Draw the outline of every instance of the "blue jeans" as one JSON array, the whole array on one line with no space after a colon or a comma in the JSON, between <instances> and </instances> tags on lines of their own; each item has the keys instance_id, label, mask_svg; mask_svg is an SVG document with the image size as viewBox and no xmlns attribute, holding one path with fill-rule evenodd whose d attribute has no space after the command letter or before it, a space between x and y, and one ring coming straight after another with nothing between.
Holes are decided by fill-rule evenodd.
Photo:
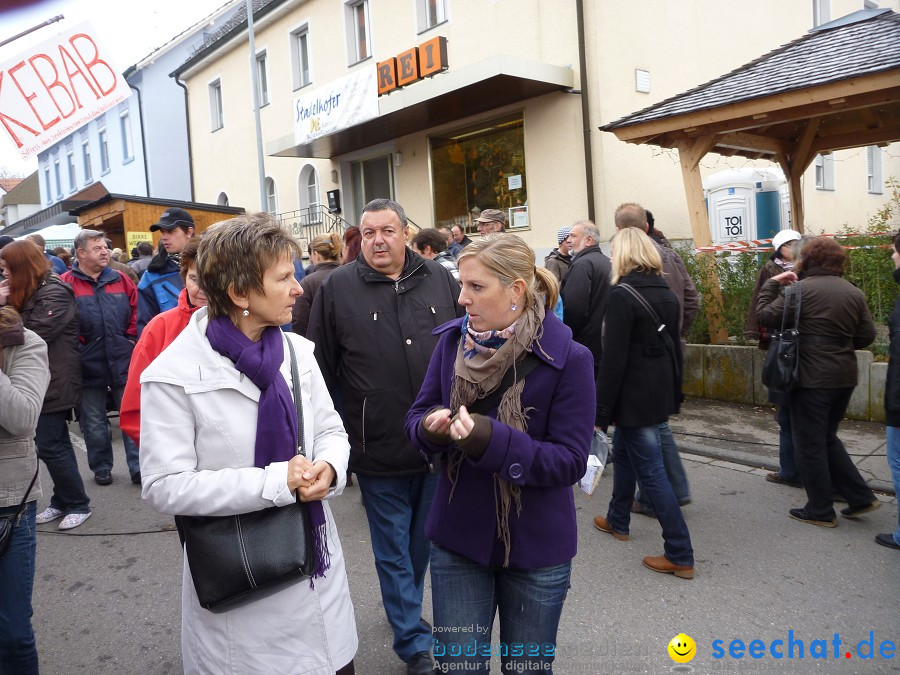
<instances>
[{"instance_id":1,"label":"blue jeans","mask_svg":"<svg viewBox=\"0 0 900 675\"><path fill-rule=\"evenodd\" d=\"M356 474L366 512L383 604L394 635L393 649L403 661L409 661L416 653L430 650L432 642L431 630L422 621L422 607L425 573L429 563L430 543L423 532L438 478L437 474L423 473L409 476L383 476Z\"/></svg>"},{"instance_id":2,"label":"blue jeans","mask_svg":"<svg viewBox=\"0 0 900 675\"><path fill-rule=\"evenodd\" d=\"M45 463L54 485L50 506L59 510L65 514L76 513L90 513L89 498L86 494L84 484L79 471L75 453L71 443L67 421L68 411L40 414L36 431L37 456Z\"/></svg>"},{"instance_id":3,"label":"blue jeans","mask_svg":"<svg viewBox=\"0 0 900 675\"><path fill-rule=\"evenodd\" d=\"M106 411L107 387L83 387L80 415L80 423L87 450L89 467L95 474L103 470L113 470L113 449L109 422ZM131 476L140 472L138 447L126 434L122 433L125 448L126 462ZM117 409L121 406L121 401L124 390L124 386L111 388Z\"/></svg>"},{"instance_id":4,"label":"blue jeans","mask_svg":"<svg viewBox=\"0 0 900 675\"><path fill-rule=\"evenodd\" d=\"M434 621L434 655L438 664L469 664L455 667L466 672L489 672L491 653L500 653L503 672L552 673L552 665L555 655L558 625L570 583L571 562L532 570L487 567L433 544L431 556L431 572ZM498 609L500 622L500 645L491 642L493 622Z\"/></svg>"},{"instance_id":5,"label":"blue jeans","mask_svg":"<svg viewBox=\"0 0 900 675\"><path fill-rule=\"evenodd\" d=\"M801 484L801 479L795 456L795 449L793 441L790 414L789 397L784 394L770 391L769 400L776 405L775 415L779 428L779 469L778 473L784 481Z\"/></svg>"},{"instance_id":6,"label":"blue jeans","mask_svg":"<svg viewBox=\"0 0 900 675\"><path fill-rule=\"evenodd\" d=\"M661 448L664 469L679 504L685 504L691 501L690 489L685 470L670 428L668 422L659 425L657 429L658 442ZM648 499L642 497L639 490L634 499L641 503L645 511L652 512Z\"/></svg>"},{"instance_id":7,"label":"blue jeans","mask_svg":"<svg viewBox=\"0 0 900 675\"><path fill-rule=\"evenodd\" d=\"M672 487L665 472L656 426L640 427L627 427L617 426L613 440L613 451L615 458L612 497L608 508L607 521L617 532L629 533L630 510L635 493L636 481L640 481L646 497L662 528L665 556L672 563L682 565L694 565L690 536Z\"/></svg>"},{"instance_id":8,"label":"blue jeans","mask_svg":"<svg viewBox=\"0 0 900 675\"><path fill-rule=\"evenodd\" d=\"M26 507L21 517L15 525L11 545L5 556L0 559L0 672L21 675L38 674L38 658L32 623L32 597L35 569L36 537L35 523L36 501L31 501ZM0 517L16 514L17 505L0 508Z\"/></svg>"},{"instance_id":9,"label":"blue jeans","mask_svg":"<svg viewBox=\"0 0 900 675\"><path fill-rule=\"evenodd\" d=\"M887 451L886 452L888 465L891 471L893 484L896 493L900 494L900 428L888 426L886 430ZM900 546L900 512L898 512L898 528L893 534L894 541Z\"/></svg>"}]
</instances>

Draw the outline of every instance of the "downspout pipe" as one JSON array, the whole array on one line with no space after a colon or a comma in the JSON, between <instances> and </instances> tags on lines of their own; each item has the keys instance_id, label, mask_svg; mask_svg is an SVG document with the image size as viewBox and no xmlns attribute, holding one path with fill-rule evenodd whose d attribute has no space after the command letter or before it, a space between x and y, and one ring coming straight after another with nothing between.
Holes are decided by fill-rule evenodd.
<instances>
[{"instance_id":1,"label":"downspout pipe","mask_svg":"<svg viewBox=\"0 0 900 675\"><path fill-rule=\"evenodd\" d=\"M585 38L584 0L576 0L577 27L579 52L579 62L581 85L581 95L584 141L585 169L586 187L588 207L588 218L596 224L593 171L593 160L590 123L589 82L587 75L587 70Z\"/></svg>"},{"instance_id":2,"label":"downspout pipe","mask_svg":"<svg viewBox=\"0 0 900 675\"><path fill-rule=\"evenodd\" d=\"M172 75L176 82L184 91L185 119L187 137L188 163L190 183L190 202L195 201L194 180L191 135L188 99L188 90L185 83L180 80L177 76Z\"/></svg>"},{"instance_id":3,"label":"downspout pipe","mask_svg":"<svg viewBox=\"0 0 900 675\"><path fill-rule=\"evenodd\" d=\"M137 93L140 131L145 179L146 195L148 198L153 196L150 189L149 170L145 130L143 113L142 92L138 87L128 82L129 87Z\"/></svg>"}]
</instances>

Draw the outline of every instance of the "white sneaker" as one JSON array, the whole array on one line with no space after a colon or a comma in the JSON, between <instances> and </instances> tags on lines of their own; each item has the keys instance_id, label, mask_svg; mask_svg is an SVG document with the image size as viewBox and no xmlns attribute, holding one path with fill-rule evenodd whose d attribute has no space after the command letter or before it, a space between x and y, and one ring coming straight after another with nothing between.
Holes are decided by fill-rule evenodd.
<instances>
[{"instance_id":1,"label":"white sneaker","mask_svg":"<svg viewBox=\"0 0 900 675\"><path fill-rule=\"evenodd\" d=\"M51 522L64 516L64 512L53 507L48 506L46 509L37 515L35 520L37 524L41 524Z\"/></svg>"},{"instance_id":2,"label":"white sneaker","mask_svg":"<svg viewBox=\"0 0 900 675\"><path fill-rule=\"evenodd\" d=\"M75 513L66 515L58 526L58 529L63 530L67 530L75 528L81 525L91 516L90 512L86 513Z\"/></svg>"}]
</instances>

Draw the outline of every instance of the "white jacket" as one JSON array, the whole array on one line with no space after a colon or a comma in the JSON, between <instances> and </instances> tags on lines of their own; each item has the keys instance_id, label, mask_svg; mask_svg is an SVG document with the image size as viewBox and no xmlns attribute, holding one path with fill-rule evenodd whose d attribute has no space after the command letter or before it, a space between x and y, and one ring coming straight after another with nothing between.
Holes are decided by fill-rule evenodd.
<instances>
[{"instance_id":1,"label":"white jacket","mask_svg":"<svg viewBox=\"0 0 900 675\"><path fill-rule=\"evenodd\" d=\"M264 469L253 466L260 389L234 368L232 361L213 350L206 338L207 310L198 310L183 331L141 375L141 468L143 496L160 512L176 515L230 515L290 504L296 498L287 486L287 462L274 462ZM184 563L182 598L182 654L185 673L303 673L331 675L354 658L358 642L341 545L331 510L325 502L331 569L311 587L307 579L278 592L217 615L200 607L186 559ZM339 495L344 489L349 450L346 433L334 408L313 354L313 343L295 334L283 334L296 350L304 417L305 448L311 461L324 460L333 466L338 480L325 499ZM292 390L288 345L280 372Z\"/></svg>"}]
</instances>

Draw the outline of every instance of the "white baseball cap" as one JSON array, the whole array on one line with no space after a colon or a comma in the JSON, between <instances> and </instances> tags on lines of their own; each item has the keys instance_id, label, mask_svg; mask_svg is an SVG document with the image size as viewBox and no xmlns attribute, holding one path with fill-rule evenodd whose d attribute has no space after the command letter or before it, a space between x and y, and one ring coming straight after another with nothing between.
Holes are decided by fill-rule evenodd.
<instances>
[{"instance_id":1,"label":"white baseball cap","mask_svg":"<svg viewBox=\"0 0 900 675\"><path fill-rule=\"evenodd\" d=\"M772 242L773 249L777 253L781 246L791 241L802 239L800 233L790 229L780 231L773 237Z\"/></svg>"}]
</instances>

